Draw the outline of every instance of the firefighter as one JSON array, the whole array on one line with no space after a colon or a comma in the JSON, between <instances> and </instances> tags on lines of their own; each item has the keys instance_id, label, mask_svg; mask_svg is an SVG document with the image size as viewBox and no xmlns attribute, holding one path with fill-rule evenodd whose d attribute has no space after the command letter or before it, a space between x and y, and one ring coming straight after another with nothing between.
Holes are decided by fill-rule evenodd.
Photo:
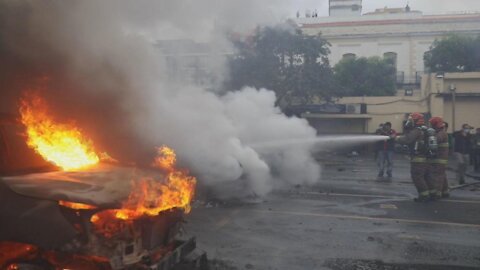
<instances>
[{"instance_id":1,"label":"firefighter","mask_svg":"<svg viewBox=\"0 0 480 270\"><path fill-rule=\"evenodd\" d=\"M411 113L405 125L405 129L410 131L403 136L396 137L395 141L401 144L408 145L411 147L411 177L419 195L413 201L420 202L426 202L430 200L429 191L429 187L427 183L428 164L427 162L425 140L425 133L424 128L425 122L423 114L419 113Z\"/></svg>"},{"instance_id":2,"label":"firefighter","mask_svg":"<svg viewBox=\"0 0 480 270\"><path fill-rule=\"evenodd\" d=\"M445 198L449 197L449 191L447 179L446 174L446 170L448 162L449 150L448 135L445 129L445 125L442 118L438 117L432 117L429 121L430 125L435 131L436 142L438 146L436 153L436 155L428 159L429 165L429 169L428 176L429 178L427 182L432 184L435 191L435 194L432 189L431 194L432 199L436 199Z\"/></svg>"}]
</instances>

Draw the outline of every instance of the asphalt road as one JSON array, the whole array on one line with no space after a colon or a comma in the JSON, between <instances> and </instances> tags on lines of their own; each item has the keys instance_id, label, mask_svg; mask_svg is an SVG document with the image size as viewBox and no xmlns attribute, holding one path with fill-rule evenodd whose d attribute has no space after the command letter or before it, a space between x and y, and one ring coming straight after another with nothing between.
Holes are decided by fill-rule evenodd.
<instances>
[{"instance_id":1,"label":"asphalt road","mask_svg":"<svg viewBox=\"0 0 480 270\"><path fill-rule=\"evenodd\" d=\"M454 191L451 198L442 201L418 204L412 201L416 191L409 179L409 164L403 157L398 156L392 181L377 180L375 165L370 158L347 159L343 158L334 159L330 157L323 162L324 167L321 180L317 185L309 187L291 187L276 191L265 198L249 202L196 202L187 220L186 230L188 234L196 236L199 247L206 251L214 269L330 269L334 270L365 269L394 269L403 270L430 269L441 270L480 269L480 192L474 186Z\"/></svg>"}]
</instances>

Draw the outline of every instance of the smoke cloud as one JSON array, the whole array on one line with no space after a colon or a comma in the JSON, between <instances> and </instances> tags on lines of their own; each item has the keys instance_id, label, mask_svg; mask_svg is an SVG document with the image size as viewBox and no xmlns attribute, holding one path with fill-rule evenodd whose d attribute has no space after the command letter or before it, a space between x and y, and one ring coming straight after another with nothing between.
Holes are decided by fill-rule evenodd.
<instances>
[{"instance_id":1,"label":"smoke cloud","mask_svg":"<svg viewBox=\"0 0 480 270\"><path fill-rule=\"evenodd\" d=\"M270 90L246 88L228 94L208 86L203 87L185 80L170 80L170 64L154 44L159 40L188 39L207 43L211 52L232 52L233 48L225 37L226 31L249 32L258 24L276 23L280 16L271 11L288 7L286 1L223 1L219 0L145 1L6 1L0 2L0 54L2 61L0 72L2 97L1 112L15 112L18 99L26 89L38 90L47 100L58 118L65 120L72 119L92 138L97 147L124 161L149 162L156 146L167 144L175 149L182 164L207 185L214 187L227 183L240 183L248 191L260 195L268 193L276 185L287 183L313 183L319 179L320 168L311 155L308 145L286 145L265 151L250 146L270 140L305 139L315 138L315 131L302 119L285 117L275 105L275 94ZM213 57L209 69L220 81L226 73L223 57Z\"/></svg>"}]
</instances>

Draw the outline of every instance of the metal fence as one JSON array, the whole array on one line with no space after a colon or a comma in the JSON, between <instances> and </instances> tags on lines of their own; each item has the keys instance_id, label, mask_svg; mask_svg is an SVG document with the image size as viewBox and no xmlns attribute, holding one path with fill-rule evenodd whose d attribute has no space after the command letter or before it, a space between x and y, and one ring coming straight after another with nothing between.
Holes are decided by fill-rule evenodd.
<instances>
[{"instance_id":1,"label":"metal fence","mask_svg":"<svg viewBox=\"0 0 480 270\"><path fill-rule=\"evenodd\" d=\"M396 73L395 80L398 86L399 85L420 85L421 83L421 76L424 72L422 71L418 71L414 73L416 74L412 76L410 75L405 75L405 72L401 71L399 71Z\"/></svg>"}]
</instances>

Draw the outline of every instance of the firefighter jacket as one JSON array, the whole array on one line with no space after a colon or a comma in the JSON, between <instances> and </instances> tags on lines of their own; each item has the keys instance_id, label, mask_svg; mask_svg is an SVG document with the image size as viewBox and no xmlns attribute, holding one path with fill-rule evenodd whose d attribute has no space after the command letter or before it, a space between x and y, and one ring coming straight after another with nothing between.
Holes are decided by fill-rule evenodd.
<instances>
[{"instance_id":1,"label":"firefighter jacket","mask_svg":"<svg viewBox=\"0 0 480 270\"><path fill-rule=\"evenodd\" d=\"M437 131L436 136L438 147L437 153L435 157L429 161L432 163L448 165L446 164L448 163L449 149L448 134L442 129Z\"/></svg>"},{"instance_id":2,"label":"firefighter jacket","mask_svg":"<svg viewBox=\"0 0 480 270\"><path fill-rule=\"evenodd\" d=\"M408 132L403 136L397 137L397 142L401 144L408 145L411 149L411 163L426 163L427 161L426 155L425 136L424 132L421 127L416 127Z\"/></svg>"}]
</instances>

